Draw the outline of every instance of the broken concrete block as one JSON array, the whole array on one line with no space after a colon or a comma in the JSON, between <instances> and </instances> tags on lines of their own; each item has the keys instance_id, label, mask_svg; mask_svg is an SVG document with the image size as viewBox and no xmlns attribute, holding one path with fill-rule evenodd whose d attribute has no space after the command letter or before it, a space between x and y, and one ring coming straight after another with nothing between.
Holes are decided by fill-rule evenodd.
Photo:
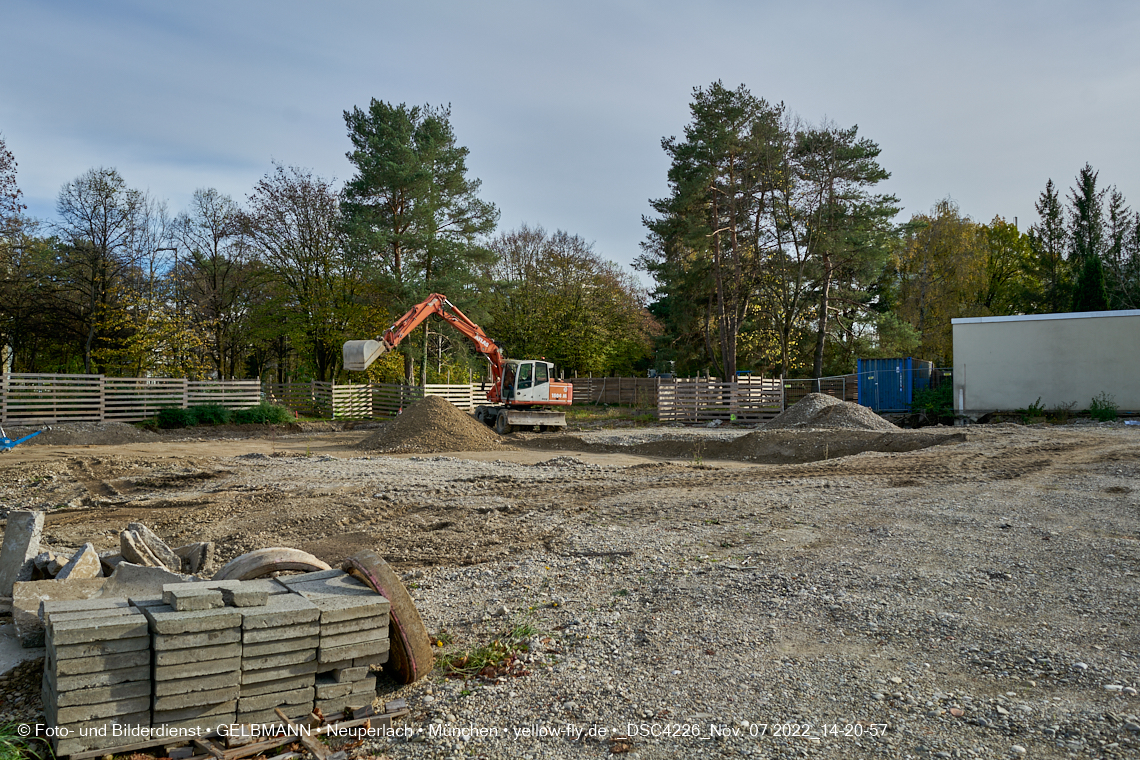
<instances>
[{"instance_id":1,"label":"broken concrete block","mask_svg":"<svg viewBox=\"0 0 1140 760\"><path fill-rule=\"evenodd\" d=\"M56 558L55 553L50 551L43 551L36 555L36 556L33 560L34 567L38 570L46 574L48 573L48 569L51 564Z\"/></svg>"},{"instance_id":2,"label":"broken concrete block","mask_svg":"<svg viewBox=\"0 0 1140 760\"><path fill-rule=\"evenodd\" d=\"M0 596L12 596L15 582L30 581L34 565L34 559L40 552L40 542L44 521L44 512L35 511L14 510L8 513L3 542L0 546Z\"/></svg>"},{"instance_id":3,"label":"broken concrete block","mask_svg":"<svg viewBox=\"0 0 1140 760\"><path fill-rule=\"evenodd\" d=\"M66 581L46 580L15 583L13 590L12 613L17 635L24 647L38 647L44 645L44 627L39 614L42 602L54 600L82 600L97 596L103 588L104 579L95 578Z\"/></svg>"},{"instance_id":4,"label":"broken concrete block","mask_svg":"<svg viewBox=\"0 0 1140 760\"><path fill-rule=\"evenodd\" d=\"M182 572L182 558L178 555L160 538L143 523L132 522L127 525L128 530L133 532L159 562L168 569L175 572Z\"/></svg>"},{"instance_id":5,"label":"broken concrete block","mask_svg":"<svg viewBox=\"0 0 1140 760\"><path fill-rule=\"evenodd\" d=\"M163 601L177 611L192 611L226 607L223 597L223 592L219 590L199 587L199 584L182 584L182 588L163 591Z\"/></svg>"},{"instance_id":6,"label":"broken concrete block","mask_svg":"<svg viewBox=\"0 0 1140 760\"><path fill-rule=\"evenodd\" d=\"M120 562L107 582L100 596L109 597L148 599L155 597L161 597L164 586L177 583L187 583L199 580L191 576L174 573L162 568L142 566L128 561Z\"/></svg>"},{"instance_id":7,"label":"broken concrete block","mask_svg":"<svg viewBox=\"0 0 1140 760\"><path fill-rule=\"evenodd\" d=\"M105 551L99 553L103 571L103 575L109 577L115 570L118 564L122 562L123 558L121 552L115 551Z\"/></svg>"},{"instance_id":8,"label":"broken concrete block","mask_svg":"<svg viewBox=\"0 0 1140 760\"><path fill-rule=\"evenodd\" d=\"M164 569L168 569L150 550L142 539L136 532L129 530L122 530L120 534L120 550L125 561L145 567L158 567Z\"/></svg>"},{"instance_id":9,"label":"broken concrete block","mask_svg":"<svg viewBox=\"0 0 1140 760\"><path fill-rule=\"evenodd\" d=\"M103 576L101 562L93 544L87 542L67 562L55 576L56 580L99 578Z\"/></svg>"},{"instance_id":10,"label":"broken concrete block","mask_svg":"<svg viewBox=\"0 0 1140 760\"><path fill-rule=\"evenodd\" d=\"M205 572L213 562L215 546L213 542L197 542L173 549L174 553L182 560L182 571L194 574Z\"/></svg>"}]
</instances>

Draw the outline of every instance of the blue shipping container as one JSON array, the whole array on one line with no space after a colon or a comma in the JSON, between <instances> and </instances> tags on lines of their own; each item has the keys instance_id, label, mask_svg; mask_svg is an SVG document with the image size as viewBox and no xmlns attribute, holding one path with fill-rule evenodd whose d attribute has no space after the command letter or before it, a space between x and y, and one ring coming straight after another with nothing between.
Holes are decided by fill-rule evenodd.
<instances>
[{"instance_id":1,"label":"blue shipping container","mask_svg":"<svg viewBox=\"0 0 1140 760\"><path fill-rule=\"evenodd\" d=\"M858 382L858 403L877 412L909 412L913 401L914 391L929 389L933 362L909 358L857 359Z\"/></svg>"}]
</instances>

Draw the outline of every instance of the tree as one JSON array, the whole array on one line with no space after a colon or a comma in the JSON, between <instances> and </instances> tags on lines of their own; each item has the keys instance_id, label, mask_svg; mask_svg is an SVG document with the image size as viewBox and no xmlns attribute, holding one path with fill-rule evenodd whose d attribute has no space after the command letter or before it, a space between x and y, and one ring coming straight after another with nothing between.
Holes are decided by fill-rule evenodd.
<instances>
[{"instance_id":1,"label":"tree","mask_svg":"<svg viewBox=\"0 0 1140 760\"><path fill-rule=\"evenodd\" d=\"M1140 302L1140 292L1138 278L1140 274L1140 263L1129 246L1137 237L1137 226L1140 222L1140 214L1133 214L1121 192L1114 187L1109 189L1105 229L1105 243L1104 266L1109 295L1109 309L1130 309Z\"/></svg>"},{"instance_id":2,"label":"tree","mask_svg":"<svg viewBox=\"0 0 1140 760\"><path fill-rule=\"evenodd\" d=\"M1032 251L1030 238L998 215L989 225L983 225L979 231L985 258L984 276L974 300L978 310L987 315L1011 315L1025 312L1032 303L1031 293L1038 289L1032 278Z\"/></svg>"},{"instance_id":3,"label":"tree","mask_svg":"<svg viewBox=\"0 0 1140 760\"><path fill-rule=\"evenodd\" d=\"M360 310L357 297L360 281L355 263L342 246L342 225L337 194L329 182L305 169L276 165L273 172L263 176L249 197L249 210L242 217L243 229L268 266L284 287L286 299L277 305L279 326L296 331L317 380L330 380L337 373L347 328L360 322Z\"/></svg>"},{"instance_id":4,"label":"tree","mask_svg":"<svg viewBox=\"0 0 1140 760\"><path fill-rule=\"evenodd\" d=\"M444 292L458 304L465 304L478 267L490 258L485 248L477 244L480 237L493 231L499 215L495 206L478 198L480 180L467 177L467 148L457 145L448 108L395 106L373 99L367 111L356 107L343 113L353 149L346 155L357 171L343 189L343 210L349 244L387 281L386 285L406 307L433 292ZM425 378L428 328L425 324L423 348ZM411 352L406 352L406 375L411 382Z\"/></svg>"},{"instance_id":5,"label":"tree","mask_svg":"<svg viewBox=\"0 0 1140 760\"><path fill-rule=\"evenodd\" d=\"M508 355L546 358L567 370L596 373L632 371L634 364L647 357L656 325L643 306L645 295L631 277L614 264L603 260L583 238L560 230L551 235L543 229L524 225L517 230L504 232L489 244L498 257L486 272L490 285L482 302L490 317L489 328L493 337L507 348Z\"/></svg>"},{"instance_id":6,"label":"tree","mask_svg":"<svg viewBox=\"0 0 1140 760\"><path fill-rule=\"evenodd\" d=\"M1032 310L1041 313L1059 313L1067 311L1071 302L1069 267L1066 258L1068 239L1063 207L1053 182L1049 179L1035 206L1040 219L1030 229L1029 234L1032 256L1030 267L1039 285Z\"/></svg>"},{"instance_id":7,"label":"tree","mask_svg":"<svg viewBox=\"0 0 1140 760\"><path fill-rule=\"evenodd\" d=\"M0 138L0 243L16 233L16 225L26 207L20 200L22 194L16 182L16 173L17 163L13 155L6 145L1 135Z\"/></svg>"},{"instance_id":8,"label":"tree","mask_svg":"<svg viewBox=\"0 0 1140 760\"><path fill-rule=\"evenodd\" d=\"M192 305L191 317L196 331L207 348L209 359L219 379L237 376L251 303L252 291L256 286L249 242L242 233L240 208L231 198L211 188L194 191L190 210L180 215L176 221L176 235L183 256L172 276L177 277L175 303Z\"/></svg>"},{"instance_id":9,"label":"tree","mask_svg":"<svg viewBox=\"0 0 1140 760\"><path fill-rule=\"evenodd\" d=\"M1078 270L1082 269L1088 256L1102 256L1104 243L1104 230L1103 209L1105 190L1096 190L1098 175L1088 163L1078 173L1076 187L1070 190L1069 209L1069 233L1070 255L1074 265Z\"/></svg>"},{"instance_id":10,"label":"tree","mask_svg":"<svg viewBox=\"0 0 1140 760\"><path fill-rule=\"evenodd\" d=\"M68 311L82 347L84 373L93 372L93 353L99 346L99 340L113 338L102 327L101 320L107 319L115 306L114 302L128 287L128 278L145 257L154 255L158 240L150 223L159 219L152 202L143 192L128 187L119 173L113 168L99 168L90 170L62 187L57 202L57 212L60 218L57 230L62 238L59 254L59 275L64 282L60 290L64 307Z\"/></svg>"},{"instance_id":11,"label":"tree","mask_svg":"<svg viewBox=\"0 0 1140 760\"><path fill-rule=\"evenodd\" d=\"M778 236L772 207L775 202L775 170L784 165L788 140L783 127L783 109L753 96L744 86L729 91L719 80L706 89L694 88L691 106L692 121L685 127L685 140L670 137L661 142L672 163L668 174L671 196L651 202L660 217L643 220L650 233L638 265L669 289L674 321L685 321L702 332L706 355L726 378L737 372L738 341L765 270L766 258L778 249Z\"/></svg>"},{"instance_id":12,"label":"tree","mask_svg":"<svg viewBox=\"0 0 1140 760\"><path fill-rule=\"evenodd\" d=\"M1083 259L1074 289L1072 309L1078 312L1101 311L1109 309L1109 300L1105 274L1100 255L1086 255Z\"/></svg>"},{"instance_id":13,"label":"tree","mask_svg":"<svg viewBox=\"0 0 1140 760\"><path fill-rule=\"evenodd\" d=\"M801 178L811 189L811 214L808 219L812 242L809 250L816 262L818 273L817 293L818 297L816 339L811 376L822 377L824 352L833 298L832 287L840 268L857 269L868 259L885 260L890 221L898 211L896 198L888 195L870 195L868 189L891 175L876 162L881 150L877 144L866 138L857 138L857 127L843 129L831 125L801 133L796 146L797 164Z\"/></svg>"}]
</instances>

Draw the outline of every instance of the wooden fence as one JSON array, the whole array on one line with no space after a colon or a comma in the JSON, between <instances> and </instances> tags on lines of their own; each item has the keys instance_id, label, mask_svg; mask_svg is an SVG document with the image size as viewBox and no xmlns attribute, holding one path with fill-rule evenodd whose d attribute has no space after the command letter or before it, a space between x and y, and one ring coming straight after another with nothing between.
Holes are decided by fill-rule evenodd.
<instances>
[{"instance_id":1,"label":"wooden fence","mask_svg":"<svg viewBox=\"0 0 1140 760\"><path fill-rule=\"evenodd\" d=\"M696 423L718 420L745 422L763 422L771 419L783 411L783 390L781 381L777 379L743 378L735 382L720 382L708 379L660 379L657 388L657 415L659 420Z\"/></svg>"},{"instance_id":2,"label":"wooden fence","mask_svg":"<svg viewBox=\"0 0 1140 760\"><path fill-rule=\"evenodd\" d=\"M0 422L10 424L47 424L88 421L138 421L152 417L163 407L183 407L201 404L217 404L232 408L254 406L260 402L260 385L257 380L241 381L191 381L179 378L111 378L100 375L82 375L14 373L0 375Z\"/></svg>"},{"instance_id":3,"label":"wooden fence","mask_svg":"<svg viewBox=\"0 0 1140 760\"><path fill-rule=\"evenodd\" d=\"M573 399L575 403L606 404L622 404L650 408L658 405L658 378L626 377L612 377L588 378L576 377L567 380L573 385ZM670 382L668 379L660 382Z\"/></svg>"},{"instance_id":4,"label":"wooden fence","mask_svg":"<svg viewBox=\"0 0 1140 760\"><path fill-rule=\"evenodd\" d=\"M266 400L281 405L306 416L339 419L369 419L393 417L426 394L441 396L464 411L473 412L476 403L485 398L485 391L480 393L480 384L430 384L425 387L385 383L361 384L340 384L313 381L292 383L266 383L263 387Z\"/></svg>"}]
</instances>

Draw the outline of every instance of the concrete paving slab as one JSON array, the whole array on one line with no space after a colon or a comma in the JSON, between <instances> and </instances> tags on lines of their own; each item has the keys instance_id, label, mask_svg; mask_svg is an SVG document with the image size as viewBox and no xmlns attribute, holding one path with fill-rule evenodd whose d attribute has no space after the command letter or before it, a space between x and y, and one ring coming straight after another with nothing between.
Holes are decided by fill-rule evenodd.
<instances>
[{"instance_id":1,"label":"concrete paving slab","mask_svg":"<svg viewBox=\"0 0 1140 760\"><path fill-rule=\"evenodd\" d=\"M57 646L53 642L49 641L46 648L48 657L56 662L78 658L98 657L150 649L150 637L143 636L127 639L122 639L84 644Z\"/></svg>"},{"instance_id":2,"label":"concrete paving slab","mask_svg":"<svg viewBox=\"0 0 1140 760\"><path fill-rule=\"evenodd\" d=\"M309 662L317 660L317 649L305 649L291 652L285 652L257 657L242 657L240 666L243 671L271 669Z\"/></svg>"},{"instance_id":3,"label":"concrete paving slab","mask_svg":"<svg viewBox=\"0 0 1140 760\"><path fill-rule=\"evenodd\" d=\"M105 583L105 579L81 579L72 581L45 580L15 583L12 594L12 612L16 633L25 646L40 647L44 645L44 626L39 614L42 602L57 600L85 600L99 595Z\"/></svg>"},{"instance_id":4,"label":"concrete paving slab","mask_svg":"<svg viewBox=\"0 0 1140 760\"><path fill-rule=\"evenodd\" d=\"M236 713L236 700L214 705L200 705L182 709L153 711L153 725L166 725L183 721L193 721L220 715L224 715Z\"/></svg>"},{"instance_id":5,"label":"concrete paving slab","mask_svg":"<svg viewBox=\"0 0 1140 760\"><path fill-rule=\"evenodd\" d=\"M218 689L189 692L179 694L160 696L155 696L152 705L152 712L178 710L196 706L221 704L236 699L240 690L236 682L230 686Z\"/></svg>"},{"instance_id":6,"label":"concrete paving slab","mask_svg":"<svg viewBox=\"0 0 1140 760\"><path fill-rule=\"evenodd\" d=\"M318 620L321 611L314 604L298 594L270 595L265 606L244 609L242 613L242 624L243 630L263 628L272 628L310 622Z\"/></svg>"},{"instance_id":7,"label":"concrete paving slab","mask_svg":"<svg viewBox=\"0 0 1140 760\"><path fill-rule=\"evenodd\" d=\"M163 568L142 566L128 561L119 563L101 591L100 596L123 598L149 598L161 595L164 585L175 583L186 583L198 581L194 576L171 572Z\"/></svg>"},{"instance_id":8,"label":"concrete paving slab","mask_svg":"<svg viewBox=\"0 0 1140 760\"><path fill-rule=\"evenodd\" d=\"M182 590L164 590L162 600L176 611L192 611L226 607L222 591L218 589L203 588L195 583L187 583Z\"/></svg>"},{"instance_id":9,"label":"concrete paving slab","mask_svg":"<svg viewBox=\"0 0 1140 760\"><path fill-rule=\"evenodd\" d=\"M321 622L321 637L332 636L373 629L382 629L387 630L390 622L387 606L377 614L336 622Z\"/></svg>"},{"instance_id":10,"label":"concrete paving slab","mask_svg":"<svg viewBox=\"0 0 1140 760\"><path fill-rule=\"evenodd\" d=\"M243 643L242 648L242 657L247 658L259 658L274 654L307 649L316 650L320 643L320 637L315 635L308 637L256 643Z\"/></svg>"},{"instance_id":11,"label":"concrete paving slab","mask_svg":"<svg viewBox=\"0 0 1140 760\"><path fill-rule=\"evenodd\" d=\"M245 643L257 643L271 641L278 641L320 635L320 623L314 620L307 623L303 623L286 626L247 629L243 631L242 638Z\"/></svg>"},{"instance_id":12,"label":"concrete paving slab","mask_svg":"<svg viewBox=\"0 0 1140 760\"><path fill-rule=\"evenodd\" d=\"M243 670L241 674L241 685L279 680L291 677L316 673L318 666L315 659L311 661L292 665L254 670Z\"/></svg>"},{"instance_id":13,"label":"concrete paving slab","mask_svg":"<svg viewBox=\"0 0 1140 760\"><path fill-rule=\"evenodd\" d=\"M368 677L370 673L370 668L366 666L358 667L349 666L335 669L331 671L332 678L337 682L345 683L346 682L352 682L362 680Z\"/></svg>"},{"instance_id":14,"label":"concrete paving slab","mask_svg":"<svg viewBox=\"0 0 1140 760\"><path fill-rule=\"evenodd\" d=\"M242 643L232 643L215 646L155 651L155 667L195 663L211 660L221 660L242 657L243 653Z\"/></svg>"},{"instance_id":15,"label":"concrete paving slab","mask_svg":"<svg viewBox=\"0 0 1140 760\"><path fill-rule=\"evenodd\" d=\"M45 671L44 681L56 694L77 689L100 687L136 681L144 681L149 683L151 678L151 669L149 665L130 668L101 671L71 676L55 676L49 671Z\"/></svg>"},{"instance_id":16,"label":"concrete paving slab","mask_svg":"<svg viewBox=\"0 0 1140 760\"><path fill-rule=\"evenodd\" d=\"M263 682L247 684L243 683L240 688L239 699L241 698L294 690L315 686L316 673L309 673L303 675Z\"/></svg>"},{"instance_id":17,"label":"concrete paving slab","mask_svg":"<svg viewBox=\"0 0 1140 760\"><path fill-rule=\"evenodd\" d=\"M322 648L332 649L384 639L388 639L388 627L367 629L331 636L326 636L323 631L320 637L320 644Z\"/></svg>"},{"instance_id":18,"label":"concrete paving slab","mask_svg":"<svg viewBox=\"0 0 1140 760\"><path fill-rule=\"evenodd\" d=\"M155 682L153 686L153 692L155 696L168 696L186 693L194 691L205 691L226 688L237 683L240 677L240 673L235 671L229 671L224 673L180 679L168 679Z\"/></svg>"},{"instance_id":19,"label":"concrete paving slab","mask_svg":"<svg viewBox=\"0 0 1140 760\"><path fill-rule=\"evenodd\" d=\"M149 681L137 681L107 686L66 691L53 694L53 707L65 707L113 701L150 696L151 690Z\"/></svg>"},{"instance_id":20,"label":"concrete paving slab","mask_svg":"<svg viewBox=\"0 0 1140 760\"><path fill-rule=\"evenodd\" d=\"M154 678L156 682L162 680L173 680L231 672L241 671L241 658L235 657L230 659L213 660L164 666L155 666L154 671Z\"/></svg>"},{"instance_id":21,"label":"concrete paving slab","mask_svg":"<svg viewBox=\"0 0 1140 760\"><path fill-rule=\"evenodd\" d=\"M58 677L63 676L71 676L113 670L132 668L149 665L151 661L151 652L147 650L137 650L122 653L100 656L85 657L54 661L48 657L46 670Z\"/></svg>"},{"instance_id":22,"label":"concrete paving slab","mask_svg":"<svg viewBox=\"0 0 1140 760\"><path fill-rule=\"evenodd\" d=\"M338 682L330 677L321 676L315 686L316 691L315 698L319 700L331 699L355 694L368 693L376 694L376 676L371 676L355 681Z\"/></svg>"},{"instance_id":23,"label":"concrete paving slab","mask_svg":"<svg viewBox=\"0 0 1140 760\"><path fill-rule=\"evenodd\" d=\"M314 687L310 686L292 690L255 696L240 697L238 701L238 713L267 710L286 705L306 705L311 707L314 700Z\"/></svg>"},{"instance_id":24,"label":"concrete paving slab","mask_svg":"<svg viewBox=\"0 0 1140 760\"><path fill-rule=\"evenodd\" d=\"M150 621L152 633L169 635L200 632L208 630L218 630L239 627L242 623L242 616L240 612L227 608L222 608L183 612L176 611L167 605L142 608L143 612Z\"/></svg>"},{"instance_id":25,"label":"concrete paving slab","mask_svg":"<svg viewBox=\"0 0 1140 760\"><path fill-rule=\"evenodd\" d=\"M389 639L383 639L329 648L322 645L319 651L318 659L322 663L340 662L350 658L362 658L387 652L389 648Z\"/></svg>"},{"instance_id":26,"label":"concrete paving slab","mask_svg":"<svg viewBox=\"0 0 1140 760\"><path fill-rule=\"evenodd\" d=\"M50 725L58 725L93 720L118 715L124 715L140 712L148 709L151 697L147 696L126 699L119 699L100 702L95 704L79 705L68 707L53 708L49 705L45 705L45 718Z\"/></svg>"},{"instance_id":27,"label":"concrete paving slab","mask_svg":"<svg viewBox=\"0 0 1140 760\"><path fill-rule=\"evenodd\" d=\"M203 647L209 647L240 642L242 635L240 628L235 627L227 629L212 630L195 633L171 634L153 634L153 647L156 652L161 651Z\"/></svg>"},{"instance_id":28,"label":"concrete paving slab","mask_svg":"<svg viewBox=\"0 0 1140 760\"><path fill-rule=\"evenodd\" d=\"M74 644L83 644L117 639L132 638L146 635L148 631L147 621L140 616L128 616L123 618L89 619L55 621L48 632L56 646Z\"/></svg>"}]
</instances>

